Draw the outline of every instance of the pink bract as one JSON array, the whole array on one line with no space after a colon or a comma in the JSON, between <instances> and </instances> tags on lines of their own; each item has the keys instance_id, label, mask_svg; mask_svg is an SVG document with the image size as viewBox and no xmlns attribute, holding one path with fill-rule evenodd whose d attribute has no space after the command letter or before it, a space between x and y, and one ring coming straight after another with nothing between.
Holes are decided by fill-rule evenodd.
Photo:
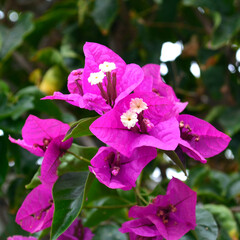
<instances>
[{"instance_id":1,"label":"pink bract","mask_svg":"<svg viewBox=\"0 0 240 240\"><path fill-rule=\"evenodd\" d=\"M112 109L112 107L129 94L143 81L144 74L141 68L135 64L126 64L123 59L106 46L96 43L87 42L84 46L85 62L84 69L78 69L71 72L68 78L68 87L70 94L65 95L58 92L55 92L53 96L48 96L42 99L53 99L64 100L73 105L90 110L94 110L101 115ZM100 72L99 65L105 62L115 63L116 69L108 73L110 80L104 77L101 91L98 85L93 85L89 83L88 79L91 73Z\"/></svg>"},{"instance_id":2,"label":"pink bract","mask_svg":"<svg viewBox=\"0 0 240 240\"><path fill-rule=\"evenodd\" d=\"M28 194L17 213L16 220L17 223L25 230L31 233L34 233L42 230L51 226L52 222L53 215L54 209L52 194L52 189L47 186L43 184L41 184L35 188Z\"/></svg>"},{"instance_id":3,"label":"pink bract","mask_svg":"<svg viewBox=\"0 0 240 240\"><path fill-rule=\"evenodd\" d=\"M174 105L175 110L179 113L183 111L187 105L188 104L187 102L183 103L177 98L175 93L172 87L166 84L162 79L160 73L160 65L156 64L148 64L142 67L144 74L144 79L141 83L135 90L135 92L153 92L160 96L162 96L168 98Z\"/></svg>"},{"instance_id":4,"label":"pink bract","mask_svg":"<svg viewBox=\"0 0 240 240\"><path fill-rule=\"evenodd\" d=\"M183 152L184 152L188 155L196 160L203 162L201 163L206 163L206 158L208 158L216 155L223 151L228 145L231 139L229 136L221 132L214 127L209 123L203 120L193 116L187 114L179 115L178 119L180 127L181 137L181 141L180 139L179 145Z\"/></svg>"},{"instance_id":5,"label":"pink bract","mask_svg":"<svg viewBox=\"0 0 240 240\"><path fill-rule=\"evenodd\" d=\"M8 139L12 142L17 144L26 149L32 153L38 156L43 156L45 151L46 151L48 145L51 141L53 139L60 136L65 136L65 135L69 129L70 128L68 124L65 124L57 120L53 119L40 119L37 117L33 115L29 115L22 129L22 134L23 140L18 139L18 140L13 139L10 135Z\"/></svg>"},{"instance_id":6,"label":"pink bract","mask_svg":"<svg viewBox=\"0 0 240 240\"><path fill-rule=\"evenodd\" d=\"M80 240L78 239L86 240L90 240L92 239L94 235L92 233L90 229L83 226L81 221L80 219L76 219L71 225L57 240Z\"/></svg>"},{"instance_id":7,"label":"pink bract","mask_svg":"<svg viewBox=\"0 0 240 240\"><path fill-rule=\"evenodd\" d=\"M179 142L180 138L179 124L176 118L175 119L176 112L171 110L173 105L168 99L158 96L151 92L146 92L144 93L135 93L128 96L121 101L110 111L94 121L90 127L91 132L102 141L114 148L122 154L128 157L130 157L134 149L142 146L154 147L165 150L175 150ZM141 98L148 105L148 109L144 111L143 116L154 126L145 133L138 130L134 131L125 127L121 121L121 115L129 110L130 101L135 98Z\"/></svg>"},{"instance_id":8,"label":"pink bract","mask_svg":"<svg viewBox=\"0 0 240 240\"><path fill-rule=\"evenodd\" d=\"M157 152L155 148L148 147L144 147L136 149L133 153L130 158L126 157L119 153L114 149L110 147L101 147L98 152L91 161L92 168L90 165L89 170L94 173L97 178L100 182L104 184L108 187L114 189L119 188L125 190L130 190L131 188L136 186L136 181L143 168L152 160L157 156Z\"/></svg>"},{"instance_id":9,"label":"pink bract","mask_svg":"<svg viewBox=\"0 0 240 240\"><path fill-rule=\"evenodd\" d=\"M136 206L132 207L129 211L129 217L134 218L138 218L124 223L119 230L123 233L129 232L140 236L147 237L162 237L168 240L178 240L190 230L195 229L196 225L196 215L195 210L197 197L196 192L192 191L189 187L174 177L169 183L167 190L166 195L160 195L155 198L152 203L145 207Z\"/></svg>"},{"instance_id":10,"label":"pink bract","mask_svg":"<svg viewBox=\"0 0 240 240\"><path fill-rule=\"evenodd\" d=\"M7 240L37 240L37 238L29 236L30 237L19 236L21 235L14 235L16 236L8 237Z\"/></svg>"}]
</instances>

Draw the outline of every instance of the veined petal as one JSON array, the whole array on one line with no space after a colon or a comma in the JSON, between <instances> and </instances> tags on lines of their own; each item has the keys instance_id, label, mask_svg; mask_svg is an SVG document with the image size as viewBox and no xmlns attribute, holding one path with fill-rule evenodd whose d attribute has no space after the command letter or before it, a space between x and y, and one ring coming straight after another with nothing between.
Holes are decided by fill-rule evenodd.
<instances>
[{"instance_id":1,"label":"veined petal","mask_svg":"<svg viewBox=\"0 0 240 240\"><path fill-rule=\"evenodd\" d=\"M52 201L52 197L51 188L42 184L35 188L28 194L17 213L16 220L17 223L25 230L32 233L37 232L51 226L51 223L53 215L54 207Z\"/></svg>"},{"instance_id":2,"label":"veined petal","mask_svg":"<svg viewBox=\"0 0 240 240\"><path fill-rule=\"evenodd\" d=\"M193 116L185 114L183 114L178 117L179 122L182 121L190 126L191 130L191 134L195 134L199 137L198 141L194 140L194 139L187 141L193 149L200 153L204 158L208 158L216 155L223 151L228 145L231 139L230 137L223 133L218 130L209 123L203 120Z\"/></svg>"},{"instance_id":3,"label":"veined petal","mask_svg":"<svg viewBox=\"0 0 240 240\"><path fill-rule=\"evenodd\" d=\"M51 139L52 139L61 135L65 135L66 133L69 129L70 128L68 124L65 124L55 119L39 119L38 117L31 115L29 115L22 130L22 136L26 143L31 144L37 144L42 145L43 141L44 138Z\"/></svg>"}]
</instances>

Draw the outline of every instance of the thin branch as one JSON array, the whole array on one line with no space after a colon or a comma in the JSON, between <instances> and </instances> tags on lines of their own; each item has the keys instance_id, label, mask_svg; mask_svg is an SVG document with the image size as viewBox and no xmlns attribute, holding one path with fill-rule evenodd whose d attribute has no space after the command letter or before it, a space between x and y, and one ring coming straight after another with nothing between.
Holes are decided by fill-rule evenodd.
<instances>
[{"instance_id":1,"label":"thin branch","mask_svg":"<svg viewBox=\"0 0 240 240\"><path fill-rule=\"evenodd\" d=\"M78 159L83 161L89 164L90 162L91 161L81 156L78 156L74 153L67 150L66 152L72 155Z\"/></svg>"}]
</instances>

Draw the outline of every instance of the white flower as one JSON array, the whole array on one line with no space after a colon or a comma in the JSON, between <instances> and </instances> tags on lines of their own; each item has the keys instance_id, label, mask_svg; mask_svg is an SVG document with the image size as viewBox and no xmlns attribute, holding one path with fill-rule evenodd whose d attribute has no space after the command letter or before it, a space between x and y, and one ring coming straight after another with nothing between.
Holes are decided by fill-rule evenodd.
<instances>
[{"instance_id":1,"label":"white flower","mask_svg":"<svg viewBox=\"0 0 240 240\"><path fill-rule=\"evenodd\" d=\"M130 105L130 109L134 112L138 114L142 112L144 110L148 109L147 104L142 100L144 99L138 98L133 98L135 99L131 99Z\"/></svg>"},{"instance_id":2,"label":"white flower","mask_svg":"<svg viewBox=\"0 0 240 240\"><path fill-rule=\"evenodd\" d=\"M121 117L121 121L123 125L129 129L135 126L135 125L138 121L138 120L137 116L138 117L136 113L131 111L132 110L128 110L128 111L122 114Z\"/></svg>"},{"instance_id":3,"label":"white flower","mask_svg":"<svg viewBox=\"0 0 240 240\"><path fill-rule=\"evenodd\" d=\"M105 74L101 71L99 72L91 73L88 79L88 81L91 85L95 85L102 82L105 76Z\"/></svg>"},{"instance_id":4,"label":"white flower","mask_svg":"<svg viewBox=\"0 0 240 240\"><path fill-rule=\"evenodd\" d=\"M116 69L116 67L115 63L111 62L106 62L105 60L105 62L99 65L99 69L103 72L110 72L115 69Z\"/></svg>"}]
</instances>

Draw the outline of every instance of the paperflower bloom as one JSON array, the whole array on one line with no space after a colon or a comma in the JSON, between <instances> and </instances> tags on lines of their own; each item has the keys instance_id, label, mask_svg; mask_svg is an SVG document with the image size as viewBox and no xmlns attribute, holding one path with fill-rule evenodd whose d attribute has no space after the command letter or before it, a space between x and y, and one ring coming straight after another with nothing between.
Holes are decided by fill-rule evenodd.
<instances>
[{"instance_id":1,"label":"paperflower bloom","mask_svg":"<svg viewBox=\"0 0 240 240\"><path fill-rule=\"evenodd\" d=\"M205 159L216 155L223 151L228 145L231 139L230 137L223 133L219 131L209 123L196 117L185 114L181 114L178 118L181 135L179 146L183 152L184 152L188 155L196 160L200 161L205 164L207 160Z\"/></svg>"},{"instance_id":2,"label":"paperflower bloom","mask_svg":"<svg viewBox=\"0 0 240 240\"><path fill-rule=\"evenodd\" d=\"M80 240L78 239L85 240L91 240L93 237L94 236L89 228L83 226L81 221L80 219L76 219L66 231L60 236L59 236L57 240Z\"/></svg>"},{"instance_id":3,"label":"paperflower bloom","mask_svg":"<svg viewBox=\"0 0 240 240\"><path fill-rule=\"evenodd\" d=\"M16 222L26 231L31 232L29 233L34 233L49 227L51 226L53 217L54 207L52 195L52 188L47 185L43 184L41 184L35 188L28 194L17 213L16 218Z\"/></svg>"},{"instance_id":4,"label":"paperflower bloom","mask_svg":"<svg viewBox=\"0 0 240 240\"><path fill-rule=\"evenodd\" d=\"M63 155L67 149L71 147L73 139L70 139L64 142L62 142L63 139L70 127L66 124L54 119L40 119L35 116L31 115L27 118L22 130L22 134L23 140L16 140L9 136L10 141L17 144L26 149L32 153L38 156L44 156L41 168L41 181L44 182L47 177L47 184L53 185L57 178L56 172L59 165L59 157Z\"/></svg>"},{"instance_id":5,"label":"paperflower bloom","mask_svg":"<svg viewBox=\"0 0 240 240\"><path fill-rule=\"evenodd\" d=\"M144 78L142 82L140 84L134 91L135 92L153 92L160 96L168 98L174 105L175 106L173 106L176 112L179 113L183 111L187 105L187 102L183 103L177 98L175 93L172 87L166 84L162 79L160 73L160 65L156 64L148 64L144 66L143 65L142 69L144 73Z\"/></svg>"},{"instance_id":6,"label":"paperflower bloom","mask_svg":"<svg viewBox=\"0 0 240 240\"><path fill-rule=\"evenodd\" d=\"M160 195L155 198L152 203L145 207L136 206L132 207L129 211L129 217L136 219L125 222L119 230L123 233L127 232L131 233L131 240L138 239L161 239L161 237L167 240L178 240L186 233L190 230L196 228L196 217L195 210L197 197L196 192L192 191L189 187L174 177L169 183L167 190L166 195Z\"/></svg>"},{"instance_id":7,"label":"paperflower bloom","mask_svg":"<svg viewBox=\"0 0 240 240\"><path fill-rule=\"evenodd\" d=\"M109 110L122 99L132 92L141 82L143 80L144 74L141 68L135 64L126 64L122 58L108 48L100 44L88 42L84 45L85 63L84 69L73 70L68 77L68 87L70 94L65 95L59 92L55 92L53 96L48 96L42 99L53 99L64 100L73 105L90 110L94 110L101 115Z\"/></svg>"},{"instance_id":8,"label":"paperflower bloom","mask_svg":"<svg viewBox=\"0 0 240 240\"><path fill-rule=\"evenodd\" d=\"M131 188L136 186L136 181L143 168L152 160L156 157L157 153L156 149L149 147L136 148L130 158L124 156L111 147L101 147L98 152L91 161L92 166L89 167L90 171L95 174L95 175L99 181L109 187L114 189L119 188L125 190L130 190Z\"/></svg>"},{"instance_id":9,"label":"paperflower bloom","mask_svg":"<svg viewBox=\"0 0 240 240\"><path fill-rule=\"evenodd\" d=\"M78 239L87 240L91 240L93 237L94 236L89 228L83 227L83 226L80 219L76 219L71 225L62 235L57 238L57 240L80 240ZM37 240L37 238L33 237L27 237L16 235L17 236L8 237L7 240Z\"/></svg>"},{"instance_id":10,"label":"paperflower bloom","mask_svg":"<svg viewBox=\"0 0 240 240\"><path fill-rule=\"evenodd\" d=\"M94 121L90 127L91 132L102 141L112 147L125 156L130 157L134 149L142 146L154 147L165 150L175 150L180 139L180 135L179 124L176 118L176 112L172 111L173 103L166 98L157 96L154 92L143 92L141 93L137 93L131 94L123 99L110 111Z\"/></svg>"},{"instance_id":11,"label":"paperflower bloom","mask_svg":"<svg viewBox=\"0 0 240 240\"><path fill-rule=\"evenodd\" d=\"M8 237L7 240L37 240L37 238L29 236L29 237L22 236L18 235L14 235L16 236Z\"/></svg>"}]
</instances>

